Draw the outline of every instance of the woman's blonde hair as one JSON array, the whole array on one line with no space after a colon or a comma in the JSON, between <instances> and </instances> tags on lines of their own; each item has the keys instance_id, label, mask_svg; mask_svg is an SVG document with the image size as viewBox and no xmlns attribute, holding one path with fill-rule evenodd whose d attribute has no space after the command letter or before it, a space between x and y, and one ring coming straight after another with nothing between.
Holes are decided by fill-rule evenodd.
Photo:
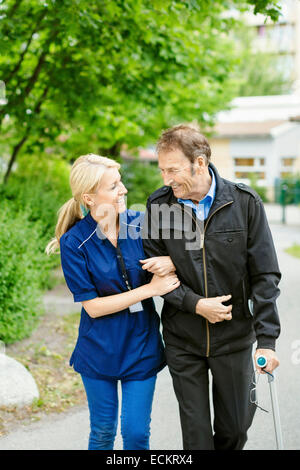
<instances>
[{"instance_id":1,"label":"woman's blonde hair","mask_svg":"<svg viewBox=\"0 0 300 470\"><path fill-rule=\"evenodd\" d=\"M70 176L70 185L73 197L64 204L58 211L58 219L55 231L55 236L48 244L45 251L48 255L59 251L59 243L61 236L71 228L78 221L83 218L81 207L81 205L88 209L85 204L82 195L92 193L98 188L104 173L108 168L115 168L119 169L120 165L114 160L93 154L88 154L79 157L72 165Z\"/></svg>"}]
</instances>

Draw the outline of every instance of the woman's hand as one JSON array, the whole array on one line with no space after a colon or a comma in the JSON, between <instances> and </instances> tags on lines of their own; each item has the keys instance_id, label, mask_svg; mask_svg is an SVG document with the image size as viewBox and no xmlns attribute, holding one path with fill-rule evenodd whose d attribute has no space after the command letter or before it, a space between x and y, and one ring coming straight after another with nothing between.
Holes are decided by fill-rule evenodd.
<instances>
[{"instance_id":1,"label":"woman's hand","mask_svg":"<svg viewBox=\"0 0 300 470\"><path fill-rule=\"evenodd\" d=\"M154 274L152 279L149 284L148 284L152 292L152 296L160 296L168 293L179 287L180 283L180 282L177 277L176 274L172 273L173 274L168 274L164 276L159 276L155 274Z\"/></svg>"},{"instance_id":2,"label":"woman's hand","mask_svg":"<svg viewBox=\"0 0 300 470\"><path fill-rule=\"evenodd\" d=\"M168 256L157 256L159 257L154 257L146 259L139 261L143 264L142 269L146 270L150 272L159 276L164 276L170 273L172 273L176 271L176 269L170 257Z\"/></svg>"}]
</instances>

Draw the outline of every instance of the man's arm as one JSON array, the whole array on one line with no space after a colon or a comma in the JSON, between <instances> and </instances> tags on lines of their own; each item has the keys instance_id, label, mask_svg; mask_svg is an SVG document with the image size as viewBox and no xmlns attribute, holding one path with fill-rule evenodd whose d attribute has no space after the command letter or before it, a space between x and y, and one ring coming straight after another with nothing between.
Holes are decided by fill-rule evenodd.
<instances>
[{"instance_id":1,"label":"man's arm","mask_svg":"<svg viewBox=\"0 0 300 470\"><path fill-rule=\"evenodd\" d=\"M224 306L222 302L224 302L230 299L231 295L211 298L206 298L194 292L189 286L182 282L179 275L180 286L169 293L162 296L164 299L176 308L184 312L201 315L211 323L214 323L226 320L231 320L232 316L231 315L232 305L228 306ZM171 255L167 251L164 243L160 236L158 221L151 212L151 202L148 200L143 229L143 244L146 255L150 257Z\"/></svg>"},{"instance_id":2,"label":"man's arm","mask_svg":"<svg viewBox=\"0 0 300 470\"><path fill-rule=\"evenodd\" d=\"M156 217L152 216L151 209L151 204L149 200L147 202L147 209L145 214L143 230L143 245L145 253L147 257L166 256L172 256L166 250L165 244L164 244L159 235L159 220L156 220ZM183 283L179 276L181 282L180 286L169 293L162 296L165 300L175 307L187 313L196 313L196 305L201 298L203 297L195 293L190 287Z\"/></svg>"},{"instance_id":3,"label":"man's arm","mask_svg":"<svg viewBox=\"0 0 300 470\"><path fill-rule=\"evenodd\" d=\"M274 245L271 233L266 216L262 201L260 199L251 197L249 201L248 232L248 269L253 301L253 306L254 324L258 345L258 349L270 349L275 351L275 343L280 333L280 323L276 304L276 300L280 292L278 285L281 277Z\"/></svg>"}]
</instances>

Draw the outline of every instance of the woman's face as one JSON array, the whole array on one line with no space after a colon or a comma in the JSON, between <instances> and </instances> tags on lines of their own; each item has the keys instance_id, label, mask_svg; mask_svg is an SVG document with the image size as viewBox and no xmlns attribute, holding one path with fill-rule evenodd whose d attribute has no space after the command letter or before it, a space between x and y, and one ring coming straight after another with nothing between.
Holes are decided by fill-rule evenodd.
<instances>
[{"instance_id":1,"label":"woman's face","mask_svg":"<svg viewBox=\"0 0 300 470\"><path fill-rule=\"evenodd\" d=\"M126 210L125 196L128 192L121 180L120 174L117 168L108 168L104 173L101 179L101 184L95 193L89 195L91 203L90 208L91 214L99 218L112 216L115 212L116 217L120 213Z\"/></svg>"}]
</instances>

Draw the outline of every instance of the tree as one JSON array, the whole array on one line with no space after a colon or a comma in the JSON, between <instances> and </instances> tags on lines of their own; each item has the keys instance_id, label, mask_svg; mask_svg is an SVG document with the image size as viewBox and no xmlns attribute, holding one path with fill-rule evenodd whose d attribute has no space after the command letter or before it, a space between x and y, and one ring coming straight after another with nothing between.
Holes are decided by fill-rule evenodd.
<instances>
[{"instance_id":1,"label":"tree","mask_svg":"<svg viewBox=\"0 0 300 470\"><path fill-rule=\"evenodd\" d=\"M232 98L234 89L230 73L236 62L234 46L227 35L234 21L223 13L232 7L243 9L252 7L276 20L280 11L277 1L169 0L103 0L99 2L84 0L50 0L46 3L34 0L0 0L0 78L5 82L7 104L0 109L0 124L2 128L0 144L9 161L4 180L6 181L19 154L35 152L49 159L49 151L56 155L71 158L90 151L117 156L124 141L130 146L144 145L156 137L160 130L178 120L196 119L200 122L211 122L216 112L225 107Z\"/></svg>"}]
</instances>

